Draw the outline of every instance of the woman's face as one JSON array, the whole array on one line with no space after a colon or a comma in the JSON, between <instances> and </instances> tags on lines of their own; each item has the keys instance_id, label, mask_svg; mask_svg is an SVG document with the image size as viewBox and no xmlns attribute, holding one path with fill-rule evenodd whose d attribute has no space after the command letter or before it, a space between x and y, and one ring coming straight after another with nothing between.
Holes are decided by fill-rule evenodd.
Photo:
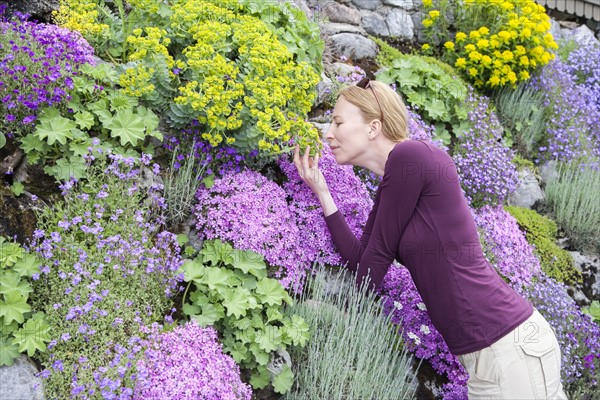
<instances>
[{"instance_id":1,"label":"woman's face","mask_svg":"<svg viewBox=\"0 0 600 400\"><path fill-rule=\"evenodd\" d=\"M361 159L364 155L369 143L369 139L370 125L364 121L359 108L348 101L341 95L333 109L331 126L327 132L325 137L338 164L361 165Z\"/></svg>"}]
</instances>

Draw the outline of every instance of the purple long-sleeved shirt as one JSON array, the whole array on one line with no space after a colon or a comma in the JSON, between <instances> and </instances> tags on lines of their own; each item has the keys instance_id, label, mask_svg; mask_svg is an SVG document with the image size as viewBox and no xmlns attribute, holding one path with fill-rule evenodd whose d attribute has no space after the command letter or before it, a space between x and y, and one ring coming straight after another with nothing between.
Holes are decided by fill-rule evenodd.
<instances>
[{"instance_id":1,"label":"purple long-sleeved shirt","mask_svg":"<svg viewBox=\"0 0 600 400\"><path fill-rule=\"evenodd\" d=\"M492 344L515 328L533 313L533 306L506 284L486 259L481 248L476 226L461 188L454 162L447 153L429 142L409 139L396 145L389 155L373 207L359 241L349 229L343 216L339 211L325 218L335 245L350 269L357 273L357 284L370 275L370 289L378 288L394 258L406 266L426 306L433 324L443 337L452 353L458 355L477 351Z\"/></svg>"}]
</instances>

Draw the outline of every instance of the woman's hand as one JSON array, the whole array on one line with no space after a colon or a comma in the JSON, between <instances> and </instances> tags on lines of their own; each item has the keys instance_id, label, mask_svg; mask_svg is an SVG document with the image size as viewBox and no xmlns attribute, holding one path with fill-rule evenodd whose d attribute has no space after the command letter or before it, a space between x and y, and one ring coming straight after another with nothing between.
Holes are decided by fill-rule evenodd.
<instances>
[{"instance_id":1,"label":"woman's hand","mask_svg":"<svg viewBox=\"0 0 600 400\"><path fill-rule=\"evenodd\" d=\"M303 156L300 156L299 144L295 146L294 163L302 180L309 186L319 199L325 216L329 216L337 211L337 208L329 191L329 189L322 173L318 168L319 154L318 154L313 158L309 158L310 146L307 147Z\"/></svg>"},{"instance_id":2,"label":"woman's hand","mask_svg":"<svg viewBox=\"0 0 600 400\"><path fill-rule=\"evenodd\" d=\"M310 146L307 146L303 156L300 155L300 150L299 145L296 145L294 155L294 163L302 180L309 186L318 197L329 192L328 186L322 173L318 168L319 154L317 153L314 158L309 156L310 150Z\"/></svg>"}]
</instances>

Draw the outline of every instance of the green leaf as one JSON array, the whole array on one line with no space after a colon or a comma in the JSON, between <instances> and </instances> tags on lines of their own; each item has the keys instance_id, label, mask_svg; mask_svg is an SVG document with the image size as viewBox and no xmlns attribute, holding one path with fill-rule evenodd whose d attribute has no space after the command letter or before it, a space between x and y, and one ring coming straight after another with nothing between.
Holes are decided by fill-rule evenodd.
<instances>
[{"instance_id":1,"label":"green leaf","mask_svg":"<svg viewBox=\"0 0 600 400\"><path fill-rule=\"evenodd\" d=\"M27 352L28 356L32 357L38 349L41 352L46 351L46 343L50 342L51 338L49 333L50 328L43 317L43 313L36 313L33 318L29 319L23 326L23 327L14 333L15 338L12 340L13 344L18 345L19 352Z\"/></svg>"},{"instance_id":2,"label":"green leaf","mask_svg":"<svg viewBox=\"0 0 600 400\"><path fill-rule=\"evenodd\" d=\"M95 124L95 120L94 116L91 112L87 111L83 111L81 112L77 112L74 116L76 124L78 125L80 129L91 129Z\"/></svg>"},{"instance_id":3,"label":"green leaf","mask_svg":"<svg viewBox=\"0 0 600 400\"><path fill-rule=\"evenodd\" d=\"M38 152L44 154L50 150L50 146L39 138L33 133L27 135L21 139L21 144L20 146L23 151L28 154L28 161L32 162L30 158L30 153L34 152Z\"/></svg>"},{"instance_id":4,"label":"green leaf","mask_svg":"<svg viewBox=\"0 0 600 400\"><path fill-rule=\"evenodd\" d=\"M223 307L218 304L211 304L209 303L202 306L202 314L196 315L191 316L191 318L197 321L202 327L206 327L212 325L216 322L220 320L225 316Z\"/></svg>"},{"instance_id":5,"label":"green leaf","mask_svg":"<svg viewBox=\"0 0 600 400\"><path fill-rule=\"evenodd\" d=\"M22 281L18 273L11 271L6 271L0 278L0 293L6 295L13 290L17 292L26 298L28 297L29 293L33 292L33 290L28 282Z\"/></svg>"},{"instance_id":6,"label":"green leaf","mask_svg":"<svg viewBox=\"0 0 600 400\"><path fill-rule=\"evenodd\" d=\"M0 237L1 241L0 242L0 266L5 267L9 267L14 265L17 261L23 257L24 251L19 244L10 242L5 242L3 238Z\"/></svg>"},{"instance_id":7,"label":"green leaf","mask_svg":"<svg viewBox=\"0 0 600 400\"><path fill-rule=\"evenodd\" d=\"M161 141L163 140L163 136L161 132L157 130L159 123L159 119L157 115L149 109L142 106L137 108L137 114L144 122L146 129L147 135L154 137Z\"/></svg>"},{"instance_id":8,"label":"green leaf","mask_svg":"<svg viewBox=\"0 0 600 400\"><path fill-rule=\"evenodd\" d=\"M4 147L6 143L6 139L5 135L1 132L0 133L0 149Z\"/></svg>"},{"instance_id":9,"label":"green leaf","mask_svg":"<svg viewBox=\"0 0 600 400\"><path fill-rule=\"evenodd\" d=\"M20 196L24 191L24 186L21 182L17 181L15 181L10 187L11 192L16 196Z\"/></svg>"},{"instance_id":10,"label":"green leaf","mask_svg":"<svg viewBox=\"0 0 600 400\"><path fill-rule=\"evenodd\" d=\"M0 337L0 366L12 366L15 359L19 357L20 354L18 350L18 346L12 344L9 340L4 338L5 337Z\"/></svg>"},{"instance_id":11,"label":"green leaf","mask_svg":"<svg viewBox=\"0 0 600 400\"><path fill-rule=\"evenodd\" d=\"M11 291L4 295L4 301L0 301L0 316L3 316L5 319L5 324L9 324L13 321L17 321L19 323L24 323L24 314L32 310L31 309L30 305L26 303L26 298L17 291Z\"/></svg>"},{"instance_id":12,"label":"green leaf","mask_svg":"<svg viewBox=\"0 0 600 400\"><path fill-rule=\"evenodd\" d=\"M250 383L254 389L263 389L269 384L270 380L270 373L266 367L266 366L259 365L251 374Z\"/></svg>"},{"instance_id":13,"label":"green leaf","mask_svg":"<svg viewBox=\"0 0 600 400\"><path fill-rule=\"evenodd\" d=\"M205 256L205 260L211 262L213 266L217 266L219 262L223 262L226 265L233 265L235 260L234 257L234 249L229 243L220 241L221 240L217 239L206 242L201 252Z\"/></svg>"},{"instance_id":14,"label":"green leaf","mask_svg":"<svg viewBox=\"0 0 600 400\"><path fill-rule=\"evenodd\" d=\"M305 320L301 317L297 315L292 315L291 320L289 324L284 325L285 335L292 340L293 345L297 346L298 345L303 347L307 343L310 338L310 329L308 325Z\"/></svg>"},{"instance_id":15,"label":"green leaf","mask_svg":"<svg viewBox=\"0 0 600 400\"><path fill-rule=\"evenodd\" d=\"M264 257L262 255L250 250L243 251L241 250L236 250L235 258L236 260L234 266L239 269L245 273L249 273L260 279L261 279L267 276L266 265L264 261Z\"/></svg>"},{"instance_id":16,"label":"green leaf","mask_svg":"<svg viewBox=\"0 0 600 400\"><path fill-rule=\"evenodd\" d=\"M49 166L44 167L44 171L49 174L53 176L60 181L66 181L73 177L77 179L82 179L85 175L87 170L85 162L83 158L76 156L71 156L68 160L64 158L57 160L55 165L51 167Z\"/></svg>"},{"instance_id":17,"label":"green leaf","mask_svg":"<svg viewBox=\"0 0 600 400\"><path fill-rule=\"evenodd\" d=\"M252 343L249 347L249 348L258 364L261 365L265 366L269 363L270 359L269 353L261 349L257 343Z\"/></svg>"},{"instance_id":18,"label":"green leaf","mask_svg":"<svg viewBox=\"0 0 600 400\"><path fill-rule=\"evenodd\" d=\"M294 375L288 364L284 364L280 373L273 378L272 384L274 389L276 393L282 394L288 392L291 388L293 384L294 379Z\"/></svg>"},{"instance_id":19,"label":"green leaf","mask_svg":"<svg viewBox=\"0 0 600 400\"><path fill-rule=\"evenodd\" d=\"M193 280L196 281L202 281L203 276L204 278L205 269L204 265L200 261L186 259L183 264L182 267L184 274L184 281L189 282Z\"/></svg>"},{"instance_id":20,"label":"green leaf","mask_svg":"<svg viewBox=\"0 0 600 400\"><path fill-rule=\"evenodd\" d=\"M188 235L184 234L179 234L176 236L178 244L181 247L188 243L189 242L189 238Z\"/></svg>"},{"instance_id":21,"label":"green leaf","mask_svg":"<svg viewBox=\"0 0 600 400\"><path fill-rule=\"evenodd\" d=\"M202 184L208 189L210 189L214 184L215 175L209 175L207 176L201 180Z\"/></svg>"},{"instance_id":22,"label":"green leaf","mask_svg":"<svg viewBox=\"0 0 600 400\"><path fill-rule=\"evenodd\" d=\"M182 310L183 311L185 315L191 316L193 315L197 315L201 313L201 309L199 306L185 303L187 304L185 304L183 305Z\"/></svg>"},{"instance_id":23,"label":"green leaf","mask_svg":"<svg viewBox=\"0 0 600 400\"><path fill-rule=\"evenodd\" d=\"M257 331L257 342L260 348L264 350L269 353L276 350L277 348L281 347L282 343L281 331L280 331L279 327L268 325L261 331Z\"/></svg>"},{"instance_id":24,"label":"green leaf","mask_svg":"<svg viewBox=\"0 0 600 400\"><path fill-rule=\"evenodd\" d=\"M284 301L288 302L288 304L291 304L292 300L288 293L284 289L283 287L277 280L269 278L265 278L257 283L256 295L257 294L259 299L263 304L274 305L280 305Z\"/></svg>"},{"instance_id":25,"label":"green leaf","mask_svg":"<svg viewBox=\"0 0 600 400\"><path fill-rule=\"evenodd\" d=\"M249 354L248 349L245 344L237 341L236 340L231 348L230 346L227 350L229 354L233 357L236 362L236 363L240 364L241 363L249 358Z\"/></svg>"},{"instance_id":26,"label":"green leaf","mask_svg":"<svg viewBox=\"0 0 600 400\"><path fill-rule=\"evenodd\" d=\"M429 114L430 118L436 120L441 120L446 121L448 114L445 104L442 100L434 98L424 104L423 107Z\"/></svg>"},{"instance_id":27,"label":"green leaf","mask_svg":"<svg viewBox=\"0 0 600 400\"><path fill-rule=\"evenodd\" d=\"M202 282L208 286L210 290L215 290L219 291L226 288L229 288L229 281L233 273L227 269L214 267L205 267L205 275Z\"/></svg>"},{"instance_id":28,"label":"green leaf","mask_svg":"<svg viewBox=\"0 0 600 400\"><path fill-rule=\"evenodd\" d=\"M266 311L267 319L267 323L276 321L280 321L283 317L283 315L278 309L274 308L268 308Z\"/></svg>"},{"instance_id":29,"label":"green leaf","mask_svg":"<svg viewBox=\"0 0 600 400\"><path fill-rule=\"evenodd\" d=\"M223 300L222 304L227 310L227 316L235 316L236 318L240 318L244 316L248 309L248 297L250 296L250 292L248 290L241 288L231 289L224 291L223 296Z\"/></svg>"},{"instance_id":30,"label":"green leaf","mask_svg":"<svg viewBox=\"0 0 600 400\"><path fill-rule=\"evenodd\" d=\"M40 123L36 128L34 133L39 139L44 140L50 145L53 145L57 142L63 145L67 144L67 140L72 139L73 136L71 132L72 129L76 128L75 122L69 119L62 117L57 109L52 108L50 109L46 109L40 119Z\"/></svg>"},{"instance_id":31,"label":"green leaf","mask_svg":"<svg viewBox=\"0 0 600 400\"><path fill-rule=\"evenodd\" d=\"M138 116L133 114L132 110L128 109L124 111L118 111L108 124L104 124L111 132L111 136L115 138L119 138L122 146L125 146L128 142L133 146L137 145L138 141L143 140L145 136L145 129L143 120Z\"/></svg>"}]
</instances>

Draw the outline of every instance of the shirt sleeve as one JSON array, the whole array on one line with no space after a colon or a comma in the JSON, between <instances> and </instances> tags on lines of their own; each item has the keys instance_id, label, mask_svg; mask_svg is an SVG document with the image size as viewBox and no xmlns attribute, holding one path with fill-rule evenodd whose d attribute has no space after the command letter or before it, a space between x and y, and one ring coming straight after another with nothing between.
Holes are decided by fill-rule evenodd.
<instances>
[{"instance_id":1,"label":"shirt sleeve","mask_svg":"<svg viewBox=\"0 0 600 400\"><path fill-rule=\"evenodd\" d=\"M393 150L388 159L375 203L365 226L361 240L357 239L350 230L343 216L339 211L327 217L326 221L334 243L350 270L356 273L356 280L359 285L369 276L369 289L373 290L379 287L390 265L396 256L402 235L416 208L425 186L428 147L416 142L405 144Z\"/></svg>"}]
</instances>

